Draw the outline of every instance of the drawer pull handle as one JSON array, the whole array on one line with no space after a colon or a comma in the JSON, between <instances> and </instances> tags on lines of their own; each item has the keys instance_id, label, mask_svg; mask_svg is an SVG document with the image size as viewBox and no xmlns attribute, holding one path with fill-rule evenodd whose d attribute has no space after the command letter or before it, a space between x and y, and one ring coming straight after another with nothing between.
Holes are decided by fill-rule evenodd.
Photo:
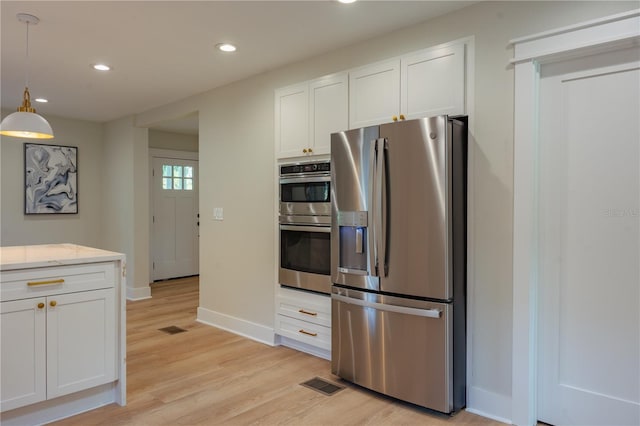
<instances>
[{"instance_id":1,"label":"drawer pull handle","mask_svg":"<svg viewBox=\"0 0 640 426\"><path fill-rule=\"evenodd\" d=\"M66 281L63 279L56 279L56 280L36 281L31 282L27 282L28 287L29 286L33 286L48 285L62 284Z\"/></svg>"},{"instance_id":2,"label":"drawer pull handle","mask_svg":"<svg viewBox=\"0 0 640 426\"><path fill-rule=\"evenodd\" d=\"M310 312L300 308L298 312L303 314L313 316L317 316L317 313L315 312Z\"/></svg>"},{"instance_id":3,"label":"drawer pull handle","mask_svg":"<svg viewBox=\"0 0 640 426\"><path fill-rule=\"evenodd\" d=\"M310 336L315 337L317 336L317 333L315 333L309 332L303 329L301 329L300 328L299 333L305 334Z\"/></svg>"}]
</instances>

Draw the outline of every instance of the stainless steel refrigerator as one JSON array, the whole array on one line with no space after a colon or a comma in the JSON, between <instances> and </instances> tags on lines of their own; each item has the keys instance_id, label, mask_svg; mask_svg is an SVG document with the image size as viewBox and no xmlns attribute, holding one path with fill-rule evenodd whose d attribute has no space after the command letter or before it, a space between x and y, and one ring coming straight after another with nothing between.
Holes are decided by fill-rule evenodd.
<instances>
[{"instance_id":1,"label":"stainless steel refrigerator","mask_svg":"<svg viewBox=\"0 0 640 426\"><path fill-rule=\"evenodd\" d=\"M436 116L428 118L404 121L335 133L331 135L332 191L331 267L332 275L332 373L359 385L390 396L441 412L450 413L464 407L466 391L466 223L467 117Z\"/></svg>"}]
</instances>

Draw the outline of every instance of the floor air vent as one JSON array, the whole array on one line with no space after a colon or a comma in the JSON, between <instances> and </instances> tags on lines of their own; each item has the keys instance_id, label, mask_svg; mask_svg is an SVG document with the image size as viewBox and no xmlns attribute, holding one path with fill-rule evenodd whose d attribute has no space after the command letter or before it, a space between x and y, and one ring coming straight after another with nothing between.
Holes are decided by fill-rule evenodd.
<instances>
[{"instance_id":1,"label":"floor air vent","mask_svg":"<svg viewBox=\"0 0 640 426\"><path fill-rule=\"evenodd\" d=\"M301 385L317 391L325 395L329 396L345 388L344 387L327 381L323 379L316 377L316 378L309 380L305 382L301 383Z\"/></svg>"},{"instance_id":2,"label":"floor air vent","mask_svg":"<svg viewBox=\"0 0 640 426\"><path fill-rule=\"evenodd\" d=\"M187 330L181 328L176 326L170 326L168 327L167 327L159 329L159 331L161 331L171 335L183 332L186 332Z\"/></svg>"}]
</instances>

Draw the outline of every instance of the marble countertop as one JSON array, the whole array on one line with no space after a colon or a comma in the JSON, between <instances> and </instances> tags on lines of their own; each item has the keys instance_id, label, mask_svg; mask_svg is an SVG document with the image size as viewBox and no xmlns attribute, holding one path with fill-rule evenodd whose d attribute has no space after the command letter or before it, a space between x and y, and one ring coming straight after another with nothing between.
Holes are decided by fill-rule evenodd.
<instances>
[{"instance_id":1,"label":"marble countertop","mask_svg":"<svg viewBox=\"0 0 640 426\"><path fill-rule=\"evenodd\" d=\"M51 244L20 246L14 246L0 247L0 271L51 266L76 264L105 261L120 260L125 260L124 254L73 244Z\"/></svg>"}]
</instances>

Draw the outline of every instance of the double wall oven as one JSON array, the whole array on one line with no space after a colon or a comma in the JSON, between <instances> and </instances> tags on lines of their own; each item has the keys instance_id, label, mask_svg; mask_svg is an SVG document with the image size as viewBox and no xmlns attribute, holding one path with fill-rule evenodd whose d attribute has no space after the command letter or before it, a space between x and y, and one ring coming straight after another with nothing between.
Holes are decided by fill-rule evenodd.
<instances>
[{"instance_id":1,"label":"double wall oven","mask_svg":"<svg viewBox=\"0 0 640 426\"><path fill-rule=\"evenodd\" d=\"M279 192L280 196L279 211L280 255L279 281L281 285L329 294L331 290L330 264L331 262L330 245L331 225L330 161L324 161L289 164L281 164L280 169Z\"/></svg>"}]
</instances>

